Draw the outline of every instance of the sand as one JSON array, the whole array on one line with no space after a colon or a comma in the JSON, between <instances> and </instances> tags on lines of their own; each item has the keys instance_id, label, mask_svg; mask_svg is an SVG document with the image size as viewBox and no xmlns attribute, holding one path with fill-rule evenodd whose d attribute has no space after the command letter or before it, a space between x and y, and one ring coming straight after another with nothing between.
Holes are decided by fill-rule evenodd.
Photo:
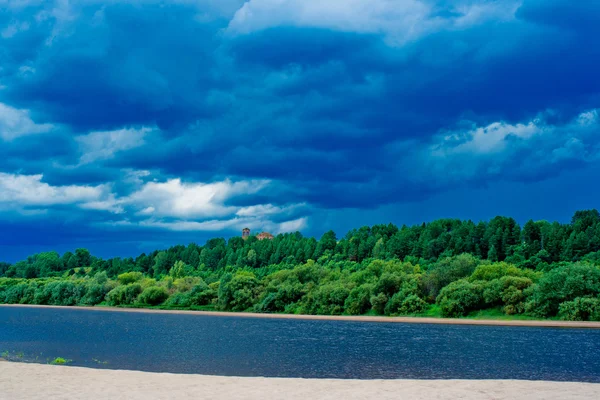
<instances>
[{"instance_id":1,"label":"sand","mask_svg":"<svg viewBox=\"0 0 600 400\"><path fill-rule=\"evenodd\" d=\"M336 399L348 400L355 399L468 399L525 399L529 400L600 399L600 384L561 382L503 380L347 380L227 377L140 372L136 371L102 370L74 367L0 362L0 399L23 400L48 399L126 399L130 400L171 399L254 399L268 400L283 399L289 400Z\"/></svg>"},{"instance_id":2,"label":"sand","mask_svg":"<svg viewBox=\"0 0 600 400\"><path fill-rule=\"evenodd\" d=\"M238 312L199 311L185 310L167 310L135 308L97 307L30 305L14 305L0 304L0 307L46 308L103 311L113 311L135 313L178 314L193 315L198 315L218 317L268 318L273 319L325 320L353 321L364 322L439 324L466 325L516 326L559 328L583 328L600 329L600 322L584 321L531 320L508 320L441 318L413 317L360 316L341 316L274 314L265 314Z\"/></svg>"}]
</instances>

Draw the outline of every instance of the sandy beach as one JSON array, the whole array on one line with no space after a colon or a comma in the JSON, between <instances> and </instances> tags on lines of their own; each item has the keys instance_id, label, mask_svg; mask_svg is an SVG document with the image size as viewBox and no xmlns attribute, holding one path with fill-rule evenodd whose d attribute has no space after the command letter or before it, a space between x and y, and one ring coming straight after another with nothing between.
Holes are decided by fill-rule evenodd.
<instances>
[{"instance_id":1,"label":"sandy beach","mask_svg":"<svg viewBox=\"0 0 600 400\"><path fill-rule=\"evenodd\" d=\"M7 304L0 304L1 307L42 308L103 311L110 311L138 313L177 314L222 317L262 318L279 319L320 320L354 321L361 322L436 324L471 325L512 326L546 327L553 328L581 328L600 329L600 322L586 321L529 320L505 320L483 319L436 318L418 317L397 317L375 316L343 316L276 314L266 314L239 312L200 311L186 310L168 310L137 308L99 307L64 306Z\"/></svg>"},{"instance_id":2,"label":"sandy beach","mask_svg":"<svg viewBox=\"0 0 600 400\"><path fill-rule=\"evenodd\" d=\"M76 367L0 362L0 398L15 400L56 399L129 399L254 399L271 400L280 399L293 400L322 399L424 399L547 399L600 399L600 384L560 382L501 380L332 380L230 377L153 373L135 371L101 370Z\"/></svg>"}]
</instances>

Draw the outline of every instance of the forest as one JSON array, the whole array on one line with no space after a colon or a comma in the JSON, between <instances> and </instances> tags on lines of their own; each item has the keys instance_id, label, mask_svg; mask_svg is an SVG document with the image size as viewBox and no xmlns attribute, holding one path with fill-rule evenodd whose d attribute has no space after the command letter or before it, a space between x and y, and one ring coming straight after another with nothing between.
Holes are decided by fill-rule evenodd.
<instances>
[{"instance_id":1,"label":"forest","mask_svg":"<svg viewBox=\"0 0 600 400\"><path fill-rule=\"evenodd\" d=\"M134 307L336 315L404 315L415 316L524 318L578 320L600 320L600 214L596 209L575 212L569 224L530 220L521 227L513 218L499 217L478 223L453 219L441 219L413 226L379 225L354 229L339 239L333 231L326 232L320 239L302 236L300 232L277 235L273 240L258 240L255 236L210 239L202 246L196 244L180 245L131 258L104 259L91 255L87 249L78 249L73 253L42 252L13 264L0 262L0 303L11 304L69 305Z\"/></svg>"}]
</instances>

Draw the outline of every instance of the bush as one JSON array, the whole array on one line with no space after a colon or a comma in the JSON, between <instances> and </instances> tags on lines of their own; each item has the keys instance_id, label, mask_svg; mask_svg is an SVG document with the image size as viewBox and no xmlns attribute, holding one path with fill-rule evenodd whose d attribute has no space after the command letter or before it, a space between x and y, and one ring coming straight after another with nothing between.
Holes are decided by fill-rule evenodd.
<instances>
[{"instance_id":1,"label":"bush","mask_svg":"<svg viewBox=\"0 0 600 400\"><path fill-rule=\"evenodd\" d=\"M483 303L483 285L479 282L470 282L467 280L460 280L451 283L442 289L436 301L440 308L444 317L458 317L467 315L471 311L476 310L481 308Z\"/></svg>"},{"instance_id":2,"label":"bush","mask_svg":"<svg viewBox=\"0 0 600 400\"><path fill-rule=\"evenodd\" d=\"M96 283L91 283L93 284L88 285L86 293L84 297L82 298L80 303L83 305L97 305L103 301L107 293L104 285Z\"/></svg>"},{"instance_id":3,"label":"bush","mask_svg":"<svg viewBox=\"0 0 600 400\"><path fill-rule=\"evenodd\" d=\"M600 294L600 268L590 264L569 264L554 269L544 274L537 284L531 287L528 291L530 298L526 305L527 312L540 317L551 317L557 315L561 303L572 301L579 297L598 297Z\"/></svg>"},{"instance_id":4,"label":"bush","mask_svg":"<svg viewBox=\"0 0 600 400\"><path fill-rule=\"evenodd\" d=\"M532 280L528 278L511 276L505 276L499 279L495 279L484 284L483 299L486 307L493 307L502 306L506 314L510 314L523 313L525 306L526 294L526 290L533 285Z\"/></svg>"},{"instance_id":5,"label":"bush","mask_svg":"<svg viewBox=\"0 0 600 400\"><path fill-rule=\"evenodd\" d=\"M406 296L403 292L399 292L393 296L387 303L385 307L385 315L398 315L415 314L423 312L427 308L427 303L417 295L413 294Z\"/></svg>"},{"instance_id":6,"label":"bush","mask_svg":"<svg viewBox=\"0 0 600 400\"><path fill-rule=\"evenodd\" d=\"M117 279L122 285L126 285L137 282L137 281L141 280L143 276L141 272L129 272L118 275Z\"/></svg>"},{"instance_id":7,"label":"bush","mask_svg":"<svg viewBox=\"0 0 600 400\"><path fill-rule=\"evenodd\" d=\"M108 292L106 296L106 300L110 305L114 306L132 304L134 303L139 295L142 291L142 288L140 284L135 283L130 285L122 286L118 286L109 292Z\"/></svg>"},{"instance_id":8,"label":"bush","mask_svg":"<svg viewBox=\"0 0 600 400\"><path fill-rule=\"evenodd\" d=\"M240 311L244 311L252 307L257 298L258 281L256 277L253 273L245 271L238 271L234 275L226 274L222 277L218 295L218 300L219 308L223 310Z\"/></svg>"},{"instance_id":9,"label":"bush","mask_svg":"<svg viewBox=\"0 0 600 400\"><path fill-rule=\"evenodd\" d=\"M379 293L379 294L372 296L371 296L370 300L372 307L372 308L376 313L381 315L384 314L384 311L387 303L389 299L384 293Z\"/></svg>"},{"instance_id":10,"label":"bush","mask_svg":"<svg viewBox=\"0 0 600 400\"><path fill-rule=\"evenodd\" d=\"M33 303L35 292L37 285L23 282L12 286L6 289L4 293L4 302L8 304L28 304Z\"/></svg>"},{"instance_id":11,"label":"bush","mask_svg":"<svg viewBox=\"0 0 600 400\"><path fill-rule=\"evenodd\" d=\"M489 281L507 276L521 277L525 277L535 281L541 274L528 270L521 269L511 264L503 262L498 263L486 264L479 265L472 274L469 279L471 282L478 281Z\"/></svg>"},{"instance_id":12,"label":"bush","mask_svg":"<svg viewBox=\"0 0 600 400\"><path fill-rule=\"evenodd\" d=\"M204 281L202 281L193 287L190 291L188 295L190 305L202 306L211 304L217 297L217 291L211 285L207 285Z\"/></svg>"},{"instance_id":13,"label":"bush","mask_svg":"<svg viewBox=\"0 0 600 400\"><path fill-rule=\"evenodd\" d=\"M175 293L169 297L165 303L165 305L170 307L185 308L190 307L191 305L189 294L181 293Z\"/></svg>"},{"instance_id":14,"label":"bush","mask_svg":"<svg viewBox=\"0 0 600 400\"><path fill-rule=\"evenodd\" d=\"M37 290L34 296L34 302L37 304L45 304L70 306L78 304L85 295L86 293L86 287L81 283L75 283L69 280L70 281L54 281L47 283L44 287Z\"/></svg>"},{"instance_id":15,"label":"bush","mask_svg":"<svg viewBox=\"0 0 600 400\"><path fill-rule=\"evenodd\" d=\"M281 270L266 277L266 286L262 293L256 306L254 311L261 312L282 312L289 306L298 302L307 292L307 284L304 284L299 280L298 275L294 270Z\"/></svg>"},{"instance_id":16,"label":"bush","mask_svg":"<svg viewBox=\"0 0 600 400\"><path fill-rule=\"evenodd\" d=\"M437 297L441 289L450 283L469 276L473 273L480 261L475 257L470 254L461 254L457 256L444 258L434 264L427 272L423 278L423 285L426 292L432 300Z\"/></svg>"},{"instance_id":17,"label":"bush","mask_svg":"<svg viewBox=\"0 0 600 400\"><path fill-rule=\"evenodd\" d=\"M304 304L303 311L308 314L327 315L339 315L343 313L344 309L344 304L350 293L350 289L344 285L344 282L336 281L316 287L308 293L304 300Z\"/></svg>"},{"instance_id":18,"label":"bush","mask_svg":"<svg viewBox=\"0 0 600 400\"><path fill-rule=\"evenodd\" d=\"M586 321L590 320L595 321L600 321L600 299L596 298L577 298L572 301L563 302L559 306L559 316L561 320L578 321Z\"/></svg>"},{"instance_id":19,"label":"bush","mask_svg":"<svg viewBox=\"0 0 600 400\"><path fill-rule=\"evenodd\" d=\"M139 295L138 299L140 303L151 305L157 305L162 303L170 296L165 288L161 287L153 286L155 287L149 287L143 290L143 292Z\"/></svg>"},{"instance_id":20,"label":"bush","mask_svg":"<svg viewBox=\"0 0 600 400\"><path fill-rule=\"evenodd\" d=\"M370 302L371 293L374 287L372 284L366 284L353 288L346 299L344 306L346 313L352 315L361 315L367 313L371 307L371 300Z\"/></svg>"}]
</instances>

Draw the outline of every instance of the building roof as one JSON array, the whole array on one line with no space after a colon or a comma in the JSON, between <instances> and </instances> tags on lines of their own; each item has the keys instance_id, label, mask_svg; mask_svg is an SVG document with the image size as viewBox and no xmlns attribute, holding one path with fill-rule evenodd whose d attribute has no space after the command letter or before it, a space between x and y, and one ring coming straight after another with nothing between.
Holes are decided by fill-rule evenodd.
<instances>
[{"instance_id":1,"label":"building roof","mask_svg":"<svg viewBox=\"0 0 600 400\"><path fill-rule=\"evenodd\" d=\"M258 240L268 239L271 240L275 237L273 235L267 232L262 232L256 236Z\"/></svg>"}]
</instances>

